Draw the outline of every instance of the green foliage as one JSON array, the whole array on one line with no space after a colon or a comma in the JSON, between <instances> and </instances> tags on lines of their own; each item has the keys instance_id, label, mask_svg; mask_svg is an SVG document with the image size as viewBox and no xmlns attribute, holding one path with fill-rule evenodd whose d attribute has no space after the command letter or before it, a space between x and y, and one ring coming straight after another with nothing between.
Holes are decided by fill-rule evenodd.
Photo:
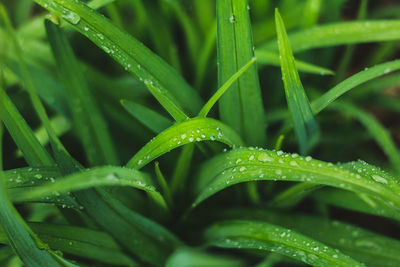
<instances>
[{"instance_id":1,"label":"green foliage","mask_svg":"<svg viewBox=\"0 0 400 267\"><path fill-rule=\"evenodd\" d=\"M0 3L0 245L0 266L255 266L375 266L399 266L400 167L398 114L400 110L398 43L400 39L399 5L387 6L384 1L375 4L372 11L367 0L357 2L309 0L207 0L197 1L159 0L150 1L78 0L17 0Z\"/></svg>"}]
</instances>

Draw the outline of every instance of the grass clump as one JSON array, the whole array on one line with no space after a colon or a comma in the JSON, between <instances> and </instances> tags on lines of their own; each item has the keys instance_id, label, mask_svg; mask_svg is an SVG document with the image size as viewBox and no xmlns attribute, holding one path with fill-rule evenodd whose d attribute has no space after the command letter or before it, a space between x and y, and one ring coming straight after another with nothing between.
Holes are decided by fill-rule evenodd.
<instances>
[{"instance_id":1,"label":"grass clump","mask_svg":"<svg viewBox=\"0 0 400 267\"><path fill-rule=\"evenodd\" d=\"M398 113L400 104L397 42L400 38L398 4L374 3L366 0L356 1L286 0L282 1L228 0L181 1L177 0L126 1L106 0L19 0L0 3L0 149L0 266L302 266L399 266L400 170Z\"/></svg>"}]
</instances>

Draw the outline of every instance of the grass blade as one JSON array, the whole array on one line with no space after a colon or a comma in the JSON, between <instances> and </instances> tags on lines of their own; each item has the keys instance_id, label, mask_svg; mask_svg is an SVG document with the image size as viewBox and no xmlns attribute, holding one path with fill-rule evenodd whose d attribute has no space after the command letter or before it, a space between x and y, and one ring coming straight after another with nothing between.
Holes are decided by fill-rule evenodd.
<instances>
[{"instance_id":1,"label":"grass blade","mask_svg":"<svg viewBox=\"0 0 400 267\"><path fill-rule=\"evenodd\" d=\"M322 75L334 75L335 73L331 70L326 68L320 67L316 65L308 63L303 61L295 60L295 65L299 72L301 72ZM276 53L264 50L260 50L255 53L257 60L260 65L270 65L280 67L280 61L279 57Z\"/></svg>"},{"instance_id":2,"label":"grass blade","mask_svg":"<svg viewBox=\"0 0 400 267\"><path fill-rule=\"evenodd\" d=\"M226 81L214 94L207 102L200 111L198 116L201 117L206 117L209 112L214 105L222 96L232 85L235 82L239 79L241 75L242 75L255 63L256 59L257 58L252 58L250 61L241 68Z\"/></svg>"},{"instance_id":3,"label":"grass blade","mask_svg":"<svg viewBox=\"0 0 400 267\"><path fill-rule=\"evenodd\" d=\"M264 250L274 252L288 256L313 266L366 266L358 262L346 255L334 249L303 235L282 227L263 222L253 221L235 220L233 221L226 221L218 223L207 229L205 234L210 243L215 246L227 248L253 249L258 250Z\"/></svg>"},{"instance_id":4,"label":"grass blade","mask_svg":"<svg viewBox=\"0 0 400 267\"><path fill-rule=\"evenodd\" d=\"M122 106L133 116L144 125L155 133L161 132L172 125L172 121L171 121L162 115L152 109L140 104L131 101L125 100L121 100Z\"/></svg>"},{"instance_id":5,"label":"grass blade","mask_svg":"<svg viewBox=\"0 0 400 267\"><path fill-rule=\"evenodd\" d=\"M363 193L379 199L385 203L388 207L394 210L399 210L400 206L400 196L399 198L400 186L398 180L386 174L385 176L371 172L359 172L357 167L352 172L341 166L336 166L332 164L312 159L311 157L300 157L296 154L288 154L281 151L276 152L264 150L256 150L253 148L244 148L240 149L236 149L218 156L206 163L196 180L195 192L197 196L192 206L192 208L211 196L220 191L235 184L250 181L276 180L285 181L299 181L331 186L359 193Z\"/></svg>"},{"instance_id":6,"label":"grass blade","mask_svg":"<svg viewBox=\"0 0 400 267\"><path fill-rule=\"evenodd\" d=\"M217 46L218 62L218 83L220 87L235 73L244 65L254 57L252 37L247 0L217 0L217 14L218 36ZM264 145L266 141L264 115L264 111L257 71L257 67L254 65L233 84L231 89L221 98L219 103L221 119L239 133L243 138L247 144L256 145Z\"/></svg>"},{"instance_id":7,"label":"grass blade","mask_svg":"<svg viewBox=\"0 0 400 267\"><path fill-rule=\"evenodd\" d=\"M117 164L117 158L106 123L98 107L94 101L86 81L79 64L66 37L60 28L46 19L45 25L49 42L56 60L56 65L65 87L70 109L72 113L74 121L74 125L79 135L86 153L88 160L91 165L109 164Z\"/></svg>"},{"instance_id":8,"label":"grass blade","mask_svg":"<svg viewBox=\"0 0 400 267\"><path fill-rule=\"evenodd\" d=\"M240 138L231 128L216 120L208 118L194 118L174 125L159 134L148 143L130 159L130 161L125 165L130 168L140 169L141 168L156 158L168 152L173 149L186 144L208 140L221 142L231 146L237 146L243 144Z\"/></svg>"},{"instance_id":9,"label":"grass blade","mask_svg":"<svg viewBox=\"0 0 400 267\"><path fill-rule=\"evenodd\" d=\"M342 95L355 87L373 79L400 69L400 60L396 60L384 63L368 68L352 76L340 83L334 87L317 99L311 103L314 114L318 114L322 110L335 100Z\"/></svg>"},{"instance_id":10,"label":"grass blade","mask_svg":"<svg viewBox=\"0 0 400 267\"><path fill-rule=\"evenodd\" d=\"M319 136L319 128L315 120L306 94L302 85L296 68L294 59L288 39L283 21L277 9L275 13L276 19L276 26L278 38L278 42L281 61L281 67L287 102L292 118L293 125L299 142L300 150L301 154L305 154L317 141Z\"/></svg>"},{"instance_id":11,"label":"grass blade","mask_svg":"<svg viewBox=\"0 0 400 267\"><path fill-rule=\"evenodd\" d=\"M392 41L400 39L400 20L382 20L380 21L363 21L345 22L330 24L314 27L313 28L299 31L288 36L290 42L294 53L310 49L317 48L340 45L361 43L374 42ZM259 48L260 51L265 49L271 51L277 50L277 45L272 40Z\"/></svg>"},{"instance_id":12,"label":"grass blade","mask_svg":"<svg viewBox=\"0 0 400 267\"><path fill-rule=\"evenodd\" d=\"M88 7L83 3L79 1L67 0L69 1L59 0L54 1L46 0L35 0L35 2L58 15L67 21L77 30L88 38L123 66L128 71L132 73L142 81L152 81L155 87L164 92L168 92L174 96L185 109L193 114L197 113L201 107L201 100L197 93L177 74L175 70L163 61L140 42L113 24L101 15Z\"/></svg>"}]
</instances>

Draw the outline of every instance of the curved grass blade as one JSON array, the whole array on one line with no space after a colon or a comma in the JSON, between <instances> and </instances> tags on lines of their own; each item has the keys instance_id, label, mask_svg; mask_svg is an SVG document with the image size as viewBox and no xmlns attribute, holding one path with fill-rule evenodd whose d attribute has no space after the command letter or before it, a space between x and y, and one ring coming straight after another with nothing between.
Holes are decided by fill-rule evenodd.
<instances>
[{"instance_id":1,"label":"curved grass blade","mask_svg":"<svg viewBox=\"0 0 400 267\"><path fill-rule=\"evenodd\" d=\"M331 107L336 110L351 116L360 121L379 145L389 159L394 170L398 173L400 173L400 152L397 148L394 141L391 136L388 130L387 130L371 115L367 113L353 105L349 103L341 102L337 102Z\"/></svg>"},{"instance_id":2,"label":"curved grass blade","mask_svg":"<svg viewBox=\"0 0 400 267\"><path fill-rule=\"evenodd\" d=\"M400 241L370 231L351 224L326 218L300 214L288 213L284 213L267 210L264 208L233 208L218 212L218 219L241 219L263 221L268 223L277 224L296 231L334 248L338 249L342 252L361 262L365 263L369 266L398 266L400 259L397 252L400 248Z\"/></svg>"},{"instance_id":3,"label":"curved grass blade","mask_svg":"<svg viewBox=\"0 0 400 267\"><path fill-rule=\"evenodd\" d=\"M60 28L46 19L45 25L49 42L56 60L56 65L59 72L65 88L69 106L73 116L75 128L78 132L87 156L88 160L91 165L109 164L117 164L118 160L114 148L112 144L112 140L105 121L100 111L93 98L79 64L66 37Z\"/></svg>"},{"instance_id":4,"label":"curved grass blade","mask_svg":"<svg viewBox=\"0 0 400 267\"><path fill-rule=\"evenodd\" d=\"M400 60L395 60L389 62L383 63L370 68L368 68L352 76L340 83L334 87L317 99L311 103L312 111L313 109L314 114L317 114L325 108L331 103L335 100L342 95L355 87L373 79L400 69Z\"/></svg>"},{"instance_id":5,"label":"curved grass blade","mask_svg":"<svg viewBox=\"0 0 400 267\"><path fill-rule=\"evenodd\" d=\"M175 148L191 143L209 140L222 142L232 147L239 146L243 144L239 136L230 128L224 124L216 120L208 118L195 118L176 124L167 129L155 137L140 150L136 153L126 165L129 168L139 169L141 168L156 158L166 153Z\"/></svg>"},{"instance_id":6,"label":"curved grass blade","mask_svg":"<svg viewBox=\"0 0 400 267\"><path fill-rule=\"evenodd\" d=\"M124 254L112 238L108 234L87 228L65 225L61 225L45 223L30 223L28 224L32 229L32 230L53 249L62 251L64 253L109 264L118 265L134 266L136 263ZM7 244L8 242L4 233L0 232L0 243Z\"/></svg>"},{"instance_id":7,"label":"curved grass blade","mask_svg":"<svg viewBox=\"0 0 400 267\"><path fill-rule=\"evenodd\" d=\"M172 125L172 121L168 119L162 115L152 109L140 104L136 103L132 101L125 100L121 100L121 105L133 116L139 121L155 133L161 132Z\"/></svg>"},{"instance_id":8,"label":"curved grass blade","mask_svg":"<svg viewBox=\"0 0 400 267\"><path fill-rule=\"evenodd\" d=\"M36 0L34 1L50 11L54 12L71 24L70 25L88 38L123 66L128 71L132 73L142 81L152 81L155 87L164 92L168 92L174 96L184 108L194 114L200 110L202 101L196 91L187 84L182 77L177 74L175 70L153 53L140 42L113 24L103 16L88 7L83 3L79 1L67 0L68 1L60 0L53 1L47 0Z\"/></svg>"},{"instance_id":9,"label":"curved grass blade","mask_svg":"<svg viewBox=\"0 0 400 267\"><path fill-rule=\"evenodd\" d=\"M399 181L387 175L380 178L369 172L364 174L355 169L351 171L346 168L317 160L315 160L310 157L300 157L296 154L289 154L279 151L257 150L253 148L234 149L230 152L219 155L205 164L196 181L197 183L195 189L197 193L197 197L192 205L192 208L216 193L232 185L244 182L270 180L307 182L335 187L358 193L363 193L379 199L385 203L390 208L394 210L400 210Z\"/></svg>"},{"instance_id":10,"label":"curved grass blade","mask_svg":"<svg viewBox=\"0 0 400 267\"><path fill-rule=\"evenodd\" d=\"M207 240L214 246L226 248L246 249L265 250L285 255L314 266L366 266L333 248L327 246L303 235L282 227L262 222L254 221L234 220L232 221L226 221L218 223L207 229L205 235Z\"/></svg>"},{"instance_id":11,"label":"curved grass blade","mask_svg":"<svg viewBox=\"0 0 400 267\"><path fill-rule=\"evenodd\" d=\"M270 205L277 207L289 207L293 206L299 202L312 192L322 187L322 185L317 185L312 183L308 183L304 182L306 183L300 183L289 188L280 193L271 201Z\"/></svg>"},{"instance_id":12,"label":"curved grass blade","mask_svg":"<svg viewBox=\"0 0 400 267\"><path fill-rule=\"evenodd\" d=\"M140 172L133 169L118 167L107 166L103 167L98 167L85 171L72 174L63 178L60 178L53 182L41 185L41 186L30 188L30 190L23 193L19 191L19 195L13 198L23 201L34 199L63 194L73 191L81 190L93 187L108 186L129 186L149 192L162 206L166 207L166 203L160 193L155 188L150 178L143 173Z\"/></svg>"},{"instance_id":13,"label":"curved grass blade","mask_svg":"<svg viewBox=\"0 0 400 267\"><path fill-rule=\"evenodd\" d=\"M333 75L335 74L332 70L325 68L299 60L295 60L295 64L298 71L308 73L322 75ZM273 52L272 52L265 50L257 50L255 53L257 60L257 62L261 65L270 65L280 67L280 62L279 55Z\"/></svg>"},{"instance_id":14,"label":"curved grass blade","mask_svg":"<svg viewBox=\"0 0 400 267\"><path fill-rule=\"evenodd\" d=\"M252 36L250 22L247 0L216 0L218 33L217 45L218 69L218 84L220 88L229 78L254 57ZM219 108L221 120L230 126L241 135L247 144L256 145L264 145L266 141L264 114L261 92L257 71L255 64L232 85L230 90L219 100Z\"/></svg>"},{"instance_id":15,"label":"curved grass blade","mask_svg":"<svg viewBox=\"0 0 400 267\"><path fill-rule=\"evenodd\" d=\"M314 118L309 101L302 85L296 68L294 59L288 39L283 21L278 10L275 11L276 27L277 32L282 74L287 102L292 118L293 125L298 139L301 154L305 154L317 141L319 137L319 128Z\"/></svg>"},{"instance_id":16,"label":"curved grass blade","mask_svg":"<svg viewBox=\"0 0 400 267\"><path fill-rule=\"evenodd\" d=\"M372 42L378 42L400 40L400 20L381 20L379 21L364 21L344 22L325 25L314 27L313 28L299 31L288 36L289 40L291 44L293 53L315 48L349 44ZM259 47L259 50L277 50L277 44L271 41Z\"/></svg>"}]
</instances>

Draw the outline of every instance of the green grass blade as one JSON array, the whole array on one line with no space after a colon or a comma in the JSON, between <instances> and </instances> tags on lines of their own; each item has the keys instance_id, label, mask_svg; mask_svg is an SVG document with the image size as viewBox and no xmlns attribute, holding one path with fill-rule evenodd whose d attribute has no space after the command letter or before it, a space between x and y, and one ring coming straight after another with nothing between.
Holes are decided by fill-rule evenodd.
<instances>
[{"instance_id":1,"label":"green grass blade","mask_svg":"<svg viewBox=\"0 0 400 267\"><path fill-rule=\"evenodd\" d=\"M246 220L252 220L263 221L274 224L277 224L296 231L321 242L327 245L335 248L361 262L368 264L368 266L398 266L400 259L397 252L400 247L400 242L392 238L389 238L377 233L372 232L354 225L347 223L322 217L299 214L295 214L291 212L286 213L267 210L263 208L244 209L242 208L227 209L223 212L219 212L219 218L230 219L235 219L246 218Z\"/></svg>"},{"instance_id":2,"label":"green grass blade","mask_svg":"<svg viewBox=\"0 0 400 267\"><path fill-rule=\"evenodd\" d=\"M217 0L217 14L218 36L217 44L218 64L218 83L220 87L235 73L244 65L254 57L252 37L247 0ZM233 84L231 89L220 99L219 103L221 119L239 133L243 138L247 144L256 145L264 145L266 141L264 115L264 111L257 71L257 67L254 64L249 70L240 77L238 81Z\"/></svg>"},{"instance_id":3,"label":"green grass blade","mask_svg":"<svg viewBox=\"0 0 400 267\"><path fill-rule=\"evenodd\" d=\"M197 113L201 107L201 100L197 93L177 74L175 70L163 61L140 42L113 24L101 15L88 7L83 2L70 0L66 1L62 0L53 1L47 0L36 0L35 2L53 12L61 17L71 24L74 28L84 35L102 49L130 72L143 81L152 81L154 86L173 95L185 109L193 114Z\"/></svg>"},{"instance_id":4,"label":"green grass blade","mask_svg":"<svg viewBox=\"0 0 400 267\"><path fill-rule=\"evenodd\" d=\"M299 143L301 154L305 154L317 141L319 136L319 128L315 120L306 94L302 85L296 68L294 59L288 39L283 21L277 9L275 13L276 19L276 27L277 31L282 73L288 107L292 116L292 120Z\"/></svg>"},{"instance_id":5,"label":"green grass blade","mask_svg":"<svg viewBox=\"0 0 400 267\"><path fill-rule=\"evenodd\" d=\"M235 82L255 63L256 59L257 58L253 58L241 68L226 81L214 94L207 102L200 111L198 116L201 117L206 117L211 109L214 105L230 87Z\"/></svg>"},{"instance_id":6,"label":"green grass blade","mask_svg":"<svg viewBox=\"0 0 400 267\"><path fill-rule=\"evenodd\" d=\"M53 249L62 251L64 253L96 261L114 265L127 265L131 266L136 265L134 261L123 254L118 246L112 238L108 234L87 228L73 226L43 223L29 223L28 225L31 227L33 231ZM3 232L0 232L0 243L6 244L8 243L6 237Z\"/></svg>"},{"instance_id":7,"label":"green grass blade","mask_svg":"<svg viewBox=\"0 0 400 267\"><path fill-rule=\"evenodd\" d=\"M207 229L205 234L207 239L212 245L225 248L264 250L273 252L285 255L314 266L365 266L365 265L336 250L321 243L289 229L263 222L253 221L235 220L233 221L226 221L218 223Z\"/></svg>"},{"instance_id":8,"label":"green grass blade","mask_svg":"<svg viewBox=\"0 0 400 267\"><path fill-rule=\"evenodd\" d=\"M52 196L89 188L93 187L110 186L128 186L150 192L157 193L160 197L162 199L161 195L157 192L150 178L144 174L132 169L117 167L105 167L96 167L86 171L78 172L62 178L59 178L55 181L36 187L34 187L24 193L17 196L20 200L26 200L40 198L40 197L44 198L48 196Z\"/></svg>"},{"instance_id":9,"label":"green grass blade","mask_svg":"<svg viewBox=\"0 0 400 267\"><path fill-rule=\"evenodd\" d=\"M319 185L316 185L312 183L300 183L298 184L293 186L281 192L276 196L274 198L271 202L271 205L277 207L289 207L293 206L299 202L312 192L323 186Z\"/></svg>"},{"instance_id":10,"label":"green grass blade","mask_svg":"<svg viewBox=\"0 0 400 267\"><path fill-rule=\"evenodd\" d=\"M159 164L157 161L155 164L155 173L157 177L159 186L163 194L165 200L169 207L172 207L173 203L170 190L167 183L165 178L159 166Z\"/></svg>"},{"instance_id":11,"label":"green grass blade","mask_svg":"<svg viewBox=\"0 0 400 267\"><path fill-rule=\"evenodd\" d=\"M183 147L183 148L180 154L175 167L170 184L170 186L172 194L174 194L179 191L185 188L185 184L187 176L188 176L193 156L195 146L193 145L195 144L188 144Z\"/></svg>"},{"instance_id":12,"label":"green grass blade","mask_svg":"<svg viewBox=\"0 0 400 267\"><path fill-rule=\"evenodd\" d=\"M172 121L150 108L135 102L126 100L121 100L122 106L133 116L144 125L155 133L161 132L172 125Z\"/></svg>"},{"instance_id":13,"label":"green grass blade","mask_svg":"<svg viewBox=\"0 0 400 267\"><path fill-rule=\"evenodd\" d=\"M216 255L210 254L200 250L187 248L184 247L175 251L168 259L165 267L184 267L193 266L194 262L198 267L236 267L245 266L242 262L236 259L223 256Z\"/></svg>"},{"instance_id":14,"label":"green grass blade","mask_svg":"<svg viewBox=\"0 0 400 267\"><path fill-rule=\"evenodd\" d=\"M145 80L144 83L152 94L164 108L172 117L176 121L178 122L183 121L189 118L175 99L168 91L163 90L159 87L154 84L151 80Z\"/></svg>"},{"instance_id":15,"label":"green grass blade","mask_svg":"<svg viewBox=\"0 0 400 267\"><path fill-rule=\"evenodd\" d=\"M222 142L230 146L238 146L243 144L239 136L228 126L216 120L208 118L194 118L174 125L159 134L148 143L130 159L126 166L130 168L140 169L141 168L153 160L175 148L191 143L209 140Z\"/></svg>"},{"instance_id":16,"label":"green grass blade","mask_svg":"<svg viewBox=\"0 0 400 267\"><path fill-rule=\"evenodd\" d=\"M374 42L392 41L400 39L400 20L382 20L380 21L363 21L345 22L330 24L314 27L313 28L299 31L288 36L290 42L294 53L310 49L317 48L340 45L361 43ZM259 48L259 50L277 50L277 46L272 40Z\"/></svg>"},{"instance_id":17,"label":"green grass blade","mask_svg":"<svg viewBox=\"0 0 400 267\"><path fill-rule=\"evenodd\" d=\"M211 196L220 191L235 184L244 182L269 180L294 181L307 182L335 187L359 193L364 193L381 200L390 208L394 210L399 210L400 206L400 198L399 196L400 188L398 180L388 175L382 176L379 174L369 172L363 173L359 173L358 169L351 171L343 167L313 159L310 157L300 157L296 154L288 154L281 151L256 150L253 148L241 148L217 156L204 165L196 180L195 192L197 196L192 206L192 208Z\"/></svg>"},{"instance_id":18,"label":"green grass blade","mask_svg":"<svg viewBox=\"0 0 400 267\"><path fill-rule=\"evenodd\" d=\"M368 68L352 76L340 83L334 87L317 99L311 104L314 115L318 113L339 97L345 93L359 85L367 82L373 79L400 69L400 60L396 60L384 63Z\"/></svg>"},{"instance_id":19,"label":"green grass blade","mask_svg":"<svg viewBox=\"0 0 400 267\"><path fill-rule=\"evenodd\" d=\"M3 88L0 88L0 118L1 118L14 141L22 152L25 159L29 165L34 166L49 165L53 165L54 162L50 155L40 143L34 134L9 98L4 91Z\"/></svg>"},{"instance_id":20,"label":"green grass blade","mask_svg":"<svg viewBox=\"0 0 400 267\"><path fill-rule=\"evenodd\" d=\"M3 146L2 142L3 138L3 127L1 123L0 128L0 219L1 225L7 236L13 249L16 253L27 266L62 266L54 259L46 246L32 231L26 224L9 199L6 188L3 170L3 155L2 157ZM5 8L1 4L0 9ZM4 13L4 10L0 11Z\"/></svg>"},{"instance_id":21,"label":"green grass blade","mask_svg":"<svg viewBox=\"0 0 400 267\"><path fill-rule=\"evenodd\" d=\"M388 130L382 125L371 115L364 111L349 103L341 102L337 102L331 107L340 112L355 118L364 126L379 145L389 159L391 163L393 169L398 173L400 173L400 152L397 148L394 141L391 136Z\"/></svg>"},{"instance_id":22,"label":"green grass blade","mask_svg":"<svg viewBox=\"0 0 400 267\"><path fill-rule=\"evenodd\" d=\"M380 216L395 220L400 221L400 213L389 208L383 203L377 199L373 199L372 201L366 202L357 195L351 192L347 191L339 190L331 188L325 188L325 189L317 191L310 195L310 198L314 200L327 205L336 207L348 210L351 210L373 215Z\"/></svg>"},{"instance_id":23,"label":"green grass blade","mask_svg":"<svg viewBox=\"0 0 400 267\"><path fill-rule=\"evenodd\" d=\"M321 12L321 6L323 2L322 0L307 0L305 4L304 11L304 15L302 23L302 27L307 28L316 25Z\"/></svg>"},{"instance_id":24,"label":"green grass blade","mask_svg":"<svg viewBox=\"0 0 400 267\"><path fill-rule=\"evenodd\" d=\"M112 144L112 140L105 121L100 111L93 98L79 64L66 37L60 28L46 19L45 25L49 42L56 60L56 65L63 81L70 109L72 113L74 121L74 125L79 135L86 153L88 160L91 165L109 164L117 164L117 158L116 153Z\"/></svg>"},{"instance_id":25,"label":"green grass blade","mask_svg":"<svg viewBox=\"0 0 400 267\"><path fill-rule=\"evenodd\" d=\"M301 72L322 75L334 75L335 73L331 70L326 68L320 67L316 65L308 63L303 61L295 60L295 65L299 72ZM257 62L261 65L270 65L280 67L280 62L279 55L273 52L265 50L257 50L255 54L257 59Z\"/></svg>"}]
</instances>

